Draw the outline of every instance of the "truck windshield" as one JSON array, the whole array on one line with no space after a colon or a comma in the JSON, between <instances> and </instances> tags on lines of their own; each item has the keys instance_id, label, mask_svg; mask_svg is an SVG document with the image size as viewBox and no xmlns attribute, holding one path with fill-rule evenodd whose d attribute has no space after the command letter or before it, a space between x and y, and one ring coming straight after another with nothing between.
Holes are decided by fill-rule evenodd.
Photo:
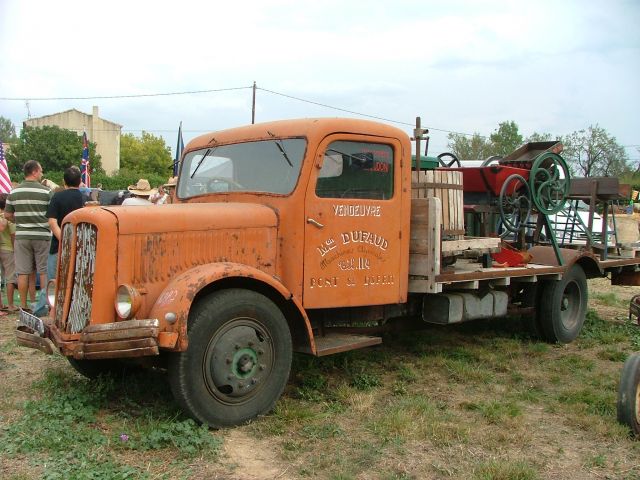
<instances>
[{"instance_id":1,"label":"truck windshield","mask_svg":"<svg viewBox=\"0 0 640 480\"><path fill-rule=\"evenodd\" d=\"M292 192L298 179L307 143L305 139L298 138L275 139L226 145L220 145L188 153L183 160L178 187L178 197L187 198L199 195L232 191L263 192L287 195Z\"/></svg>"}]
</instances>

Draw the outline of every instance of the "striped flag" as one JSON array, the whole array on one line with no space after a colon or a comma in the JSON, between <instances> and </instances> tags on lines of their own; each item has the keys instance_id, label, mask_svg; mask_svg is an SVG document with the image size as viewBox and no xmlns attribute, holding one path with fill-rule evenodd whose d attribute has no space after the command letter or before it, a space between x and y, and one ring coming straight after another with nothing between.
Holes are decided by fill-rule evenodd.
<instances>
[{"instance_id":1,"label":"striped flag","mask_svg":"<svg viewBox=\"0 0 640 480\"><path fill-rule=\"evenodd\" d=\"M86 130L83 134L83 145L81 165L81 180L87 188L90 188L90 183L89 160L89 150L87 137Z\"/></svg>"},{"instance_id":2,"label":"striped flag","mask_svg":"<svg viewBox=\"0 0 640 480\"><path fill-rule=\"evenodd\" d=\"M7 193L7 194L11 192L12 186L5 157L4 150L4 145L0 140L0 193Z\"/></svg>"}]
</instances>

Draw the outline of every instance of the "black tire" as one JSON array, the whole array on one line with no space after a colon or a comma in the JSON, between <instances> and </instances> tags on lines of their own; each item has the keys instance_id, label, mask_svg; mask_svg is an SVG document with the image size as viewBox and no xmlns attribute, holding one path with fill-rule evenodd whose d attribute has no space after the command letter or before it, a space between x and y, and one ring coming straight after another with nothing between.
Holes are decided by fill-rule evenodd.
<instances>
[{"instance_id":1,"label":"black tire","mask_svg":"<svg viewBox=\"0 0 640 480\"><path fill-rule=\"evenodd\" d=\"M618 391L617 410L617 417L619 422L628 426L635 437L640 439L640 355L635 354L627 358L623 367Z\"/></svg>"},{"instance_id":2,"label":"black tire","mask_svg":"<svg viewBox=\"0 0 640 480\"><path fill-rule=\"evenodd\" d=\"M587 310L588 291L585 273L579 265L573 265L565 273L561 280L546 282L542 288L542 294L538 308L538 318L543 331L545 340L552 343L570 343L578 336L583 326Z\"/></svg>"},{"instance_id":3,"label":"black tire","mask_svg":"<svg viewBox=\"0 0 640 480\"><path fill-rule=\"evenodd\" d=\"M75 359L71 357L67 357L69 364L79 373L89 379L94 379L102 375L120 376L127 373L129 369L133 370L133 368L118 360L108 360L104 359L96 360L83 360Z\"/></svg>"},{"instance_id":4,"label":"black tire","mask_svg":"<svg viewBox=\"0 0 640 480\"><path fill-rule=\"evenodd\" d=\"M534 308L540 304L541 292L542 288L538 288L538 283L533 283L529 284L522 284L522 291L518 293L518 299L522 307L527 308L532 307ZM522 323L526 331L533 340L544 340L545 336L540 323L540 316L533 313L531 314L526 314L521 317Z\"/></svg>"},{"instance_id":5,"label":"black tire","mask_svg":"<svg viewBox=\"0 0 640 480\"><path fill-rule=\"evenodd\" d=\"M169 361L169 381L176 400L191 417L204 424L217 428L239 425L271 410L282 393L288 380L292 356L292 343L289 328L282 312L271 300L256 292L239 289L228 289L211 294L197 303L190 312L188 329L189 345L185 352L173 354Z\"/></svg>"}]
</instances>

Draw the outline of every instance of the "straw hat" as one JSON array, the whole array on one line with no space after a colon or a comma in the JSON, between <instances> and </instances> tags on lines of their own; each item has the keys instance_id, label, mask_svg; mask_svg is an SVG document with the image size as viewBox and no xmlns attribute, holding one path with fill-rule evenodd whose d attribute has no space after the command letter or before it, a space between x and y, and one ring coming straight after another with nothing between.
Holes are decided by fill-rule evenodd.
<instances>
[{"instance_id":1,"label":"straw hat","mask_svg":"<svg viewBox=\"0 0 640 480\"><path fill-rule=\"evenodd\" d=\"M139 179L135 185L131 185L128 187L128 191L135 195L140 196L149 196L157 193L157 189L152 189L147 179Z\"/></svg>"},{"instance_id":2,"label":"straw hat","mask_svg":"<svg viewBox=\"0 0 640 480\"><path fill-rule=\"evenodd\" d=\"M178 177L177 176L173 176L168 179L167 183L166 183L162 186L167 187L176 187L178 179Z\"/></svg>"}]
</instances>

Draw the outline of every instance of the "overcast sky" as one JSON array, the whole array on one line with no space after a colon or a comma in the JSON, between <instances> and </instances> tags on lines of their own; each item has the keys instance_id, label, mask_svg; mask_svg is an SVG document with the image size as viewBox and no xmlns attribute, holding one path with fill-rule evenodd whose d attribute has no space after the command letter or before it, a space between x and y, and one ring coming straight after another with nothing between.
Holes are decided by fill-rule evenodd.
<instances>
[{"instance_id":1,"label":"overcast sky","mask_svg":"<svg viewBox=\"0 0 640 480\"><path fill-rule=\"evenodd\" d=\"M514 120L525 137L533 132L563 135L598 124L625 145L632 160L640 158L640 0L564 0L478 1L273 0L232 2L214 1L69 1L0 0L0 115L9 118L19 128L28 115L38 117L74 108L91 114L92 105L99 105L101 117L122 125L123 131L138 134L143 130L162 136L173 149L180 120L183 124L185 141L201 133L251 123L251 88L185 95L83 100L37 100L44 97L120 96L250 87L255 80L259 88L371 116L380 117L410 133L416 116L421 115L423 126L432 127L431 154L446 151L447 133L434 129L489 135L502 121ZM256 121L303 117L359 116L260 90L257 92Z\"/></svg>"}]
</instances>

